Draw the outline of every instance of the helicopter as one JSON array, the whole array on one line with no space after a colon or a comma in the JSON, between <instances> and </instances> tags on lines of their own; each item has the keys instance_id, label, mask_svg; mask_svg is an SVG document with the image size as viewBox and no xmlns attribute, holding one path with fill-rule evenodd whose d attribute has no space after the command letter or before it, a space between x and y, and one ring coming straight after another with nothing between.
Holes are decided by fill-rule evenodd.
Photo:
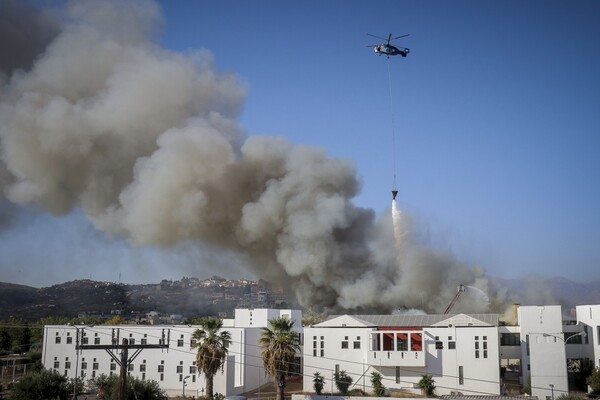
<instances>
[{"instance_id":1,"label":"helicopter","mask_svg":"<svg viewBox=\"0 0 600 400\"><path fill-rule=\"evenodd\" d=\"M389 43L393 40L409 36L409 34L402 35L392 38L392 34L390 33L387 38L388 39L371 34L367 34L367 35L380 39L388 41L385 44L369 45L366 47L373 47L375 52L380 55L385 54L388 58L391 56L401 55L402 57L406 57L410 51L408 48L402 47L397 47Z\"/></svg>"}]
</instances>

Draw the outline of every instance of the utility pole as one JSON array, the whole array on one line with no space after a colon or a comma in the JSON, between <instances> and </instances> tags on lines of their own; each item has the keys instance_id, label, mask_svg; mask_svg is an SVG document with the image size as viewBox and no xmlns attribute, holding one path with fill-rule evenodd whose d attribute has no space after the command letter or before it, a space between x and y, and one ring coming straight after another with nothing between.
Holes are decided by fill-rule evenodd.
<instances>
[{"instance_id":1,"label":"utility pole","mask_svg":"<svg viewBox=\"0 0 600 400\"><path fill-rule=\"evenodd\" d=\"M113 328L112 333L111 345L93 345L83 344L83 340L76 338L76 351L83 350L105 350L120 367L120 380L118 398L120 400L127 400L127 374L128 367L135 359L139 355L143 349L168 349L170 340L170 329L163 329L162 336L158 344L129 344L129 340L124 337L119 345L120 328ZM83 338L84 332L83 328L77 331L77 335ZM120 359L114 352L121 349ZM135 349L131 357L129 357L129 349Z\"/></svg>"},{"instance_id":2,"label":"utility pole","mask_svg":"<svg viewBox=\"0 0 600 400\"><path fill-rule=\"evenodd\" d=\"M127 377L128 355L128 339L123 338L122 345L124 346L121 353L120 372L120 380L118 400L126 400L127 396Z\"/></svg>"}]
</instances>

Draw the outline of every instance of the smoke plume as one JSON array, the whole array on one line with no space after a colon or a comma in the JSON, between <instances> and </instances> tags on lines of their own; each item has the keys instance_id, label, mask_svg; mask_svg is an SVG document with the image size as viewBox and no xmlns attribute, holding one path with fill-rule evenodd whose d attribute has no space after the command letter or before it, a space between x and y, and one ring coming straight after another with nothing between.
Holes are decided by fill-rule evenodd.
<instances>
[{"instance_id":1,"label":"smoke plume","mask_svg":"<svg viewBox=\"0 0 600 400\"><path fill-rule=\"evenodd\" d=\"M396 243L393 233L410 228L391 225L389 216L376 221L374 211L358 207L351 202L361 188L354 166L350 162L328 157L323 149L292 145L284 139L260 136L247 137L237 122L246 94L233 75L219 73L208 50L184 55L161 48L153 41L162 24L160 9L153 3L133 1L80 1L69 4L64 25L42 54L32 48L36 61L23 71L15 74L16 63L4 70L7 76L0 95L0 130L4 193L8 200L19 205L35 205L60 216L80 207L99 231L128 238L132 245L172 246L182 242L195 241L238 252L249 259L256 274L293 290L300 304L342 309L389 311L400 306L442 311L461 282L490 292L484 271L465 267L451 257L410 241L408 236ZM470 308L481 311L489 305L473 301Z\"/></svg>"}]
</instances>

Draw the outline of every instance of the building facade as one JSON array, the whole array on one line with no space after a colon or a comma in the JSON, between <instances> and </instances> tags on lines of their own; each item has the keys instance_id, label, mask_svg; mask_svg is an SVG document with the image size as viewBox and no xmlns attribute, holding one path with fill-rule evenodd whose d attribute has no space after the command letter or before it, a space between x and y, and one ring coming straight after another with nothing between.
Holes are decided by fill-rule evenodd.
<instances>
[{"instance_id":1,"label":"building facade","mask_svg":"<svg viewBox=\"0 0 600 400\"><path fill-rule=\"evenodd\" d=\"M110 326L45 326L44 331L42 362L45 368L54 370L70 378L81 377L86 381L102 374L111 375L120 373L118 362L121 350L104 349L127 338L129 345L157 345L156 348L130 349L128 371L130 375L145 380L155 380L170 397L178 395L185 391L188 395L202 396L205 385L203 375L198 374L196 363L196 349L192 349L192 335L199 326L177 325L150 326L146 325L124 325ZM214 392L233 396L258 388L267 381L260 354L259 340L263 327L268 327L268 319L286 317L295 321L295 329L300 333L302 314L296 310L249 309L235 310L235 318L224 320L223 330L229 331L232 339L223 373L218 373L214 378ZM98 346L94 349L75 350L78 342L86 347Z\"/></svg>"},{"instance_id":2,"label":"building facade","mask_svg":"<svg viewBox=\"0 0 600 400\"><path fill-rule=\"evenodd\" d=\"M358 388L368 392L372 392L371 375L374 370L382 375L384 385L391 391L399 390L419 393L418 382L424 374L433 375L437 389L436 394L463 394L467 395L500 394L500 378L498 328L498 316L490 314L471 315L460 314L456 315L378 315L340 316L304 329L304 391L312 390L312 380L305 378L318 372L326 378L326 390L335 390L334 376L337 372L344 371L353 378L352 388Z\"/></svg>"},{"instance_id":3,"label":"building facade","mask_svg":"<svg viewBox=\"0 0 600 400\"><path fill-rule=\"evenodd\" d=\"M375 370L383 376L383 385L391 391L406 391L420 394L418 383L423 375L432 375L438 395L491 395L518 394L524 388L531 388L531 394L541 400L556 398L579 385L577 372L587 363L594 367L600 366L600 305L579 305L573 314L566 315L561 306L516 306L512 324L502 323L497 314L415 315L341 315L312 326L301 327L302 314L299 310L237 309L234 319L225 320L223 329L230 332L232 340L223 373L215 376L214 391L226 395L238 395L258 388L268 381L261 359L259 341L262 330L271 318L286 317L293 319L302 344L301 371L304 391L313 392L313 376L318 371L325 379L325 392L337 392L334 375L344 370L354 380L350 388L372 393L371 375ZM128 339L130 344L157 345L137 353L132 348L128 373L140 379L155 380L171 397L180 394L185 390L188 395L202 396L205 383L195 365L196 351L192 347L192 335L198 326L176 325L121 325L117 326L45 326L42 362L46 368L55 370L70 378L77 376L86 380L102 374L119 374L118 352L100 348L75 351L77 343L102 346Z\"/></svg>"},{"instance_id":4,"label":"building facade","mask_svg":"<svg viewBox=\"0 0 600 400\"><path fill-rule=\"evenodd\" d=\"M524 306L515 308L514 325L501 324L496 314L452 315L350 315L337 316L316 325L304 328L303 369L305 391L313 391L312 378L317 371L325 377L325 391L336 391L334 379L336 372L344 371L354 379L351 387L372 393L371 374L375 371L382 375L384 385L391 391L404 391L419 393L418 383L423 375L432 375L438 395L493 395L518 394L526 387L539 399L553 399L573 389L576 383L577 367L586 361L600 367L600 306L577 306L575 316L565 316L560 306Z\"/></svg>"}]
</instances>

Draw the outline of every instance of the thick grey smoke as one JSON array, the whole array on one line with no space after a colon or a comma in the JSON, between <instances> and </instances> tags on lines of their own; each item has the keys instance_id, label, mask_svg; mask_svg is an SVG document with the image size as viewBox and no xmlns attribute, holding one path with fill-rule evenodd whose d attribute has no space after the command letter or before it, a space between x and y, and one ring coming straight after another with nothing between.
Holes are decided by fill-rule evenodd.
<instances>
[{"instance_id":1,"label":"thick grey smoke","mask_svg":"<svg viewBox=\"0 0 600 400\"><path fill-rule=\"evenodd\" d=\"M446 255L406 241L397 253L389 217L377 222L373 211L355 206L351 201L361 188L352 163L328 157L323 150L293 145L278 137L246 137L236 120L241 111L245 93L234 76L217 73L210 54L204 50L186 56L160 48L152 40L162 22L159 8L153 3L133 1L80 1L69 4L69 21L28 72L10 75L0 94L0 131L3 166L7 172L4 191L9 201L21 205L37 205L57 215L65 214L80 206L99 231L127 237L132 244L169 246L192 240L234 250L248 257L258 275L292 288L301 304L360 310L389 310L401 306L423 308L432 311L443 310L460 282L488 289L483 272L464 267ZM474 303L473 309L487 308L487 304Z\"/></svg>"},{"instance_id":2,"label":"thick grey smoke","mask_svg":"<svg viewBox=\"0 0 600 400\"><path fill-rule=\"evenodd\" d=\"M59 32L59 24L48 13L44 13L18 0L0 0L0 85L9 75L18 70L28 71L32 66L34 62L50 42Z\"/></svg>"}]
</instances>

